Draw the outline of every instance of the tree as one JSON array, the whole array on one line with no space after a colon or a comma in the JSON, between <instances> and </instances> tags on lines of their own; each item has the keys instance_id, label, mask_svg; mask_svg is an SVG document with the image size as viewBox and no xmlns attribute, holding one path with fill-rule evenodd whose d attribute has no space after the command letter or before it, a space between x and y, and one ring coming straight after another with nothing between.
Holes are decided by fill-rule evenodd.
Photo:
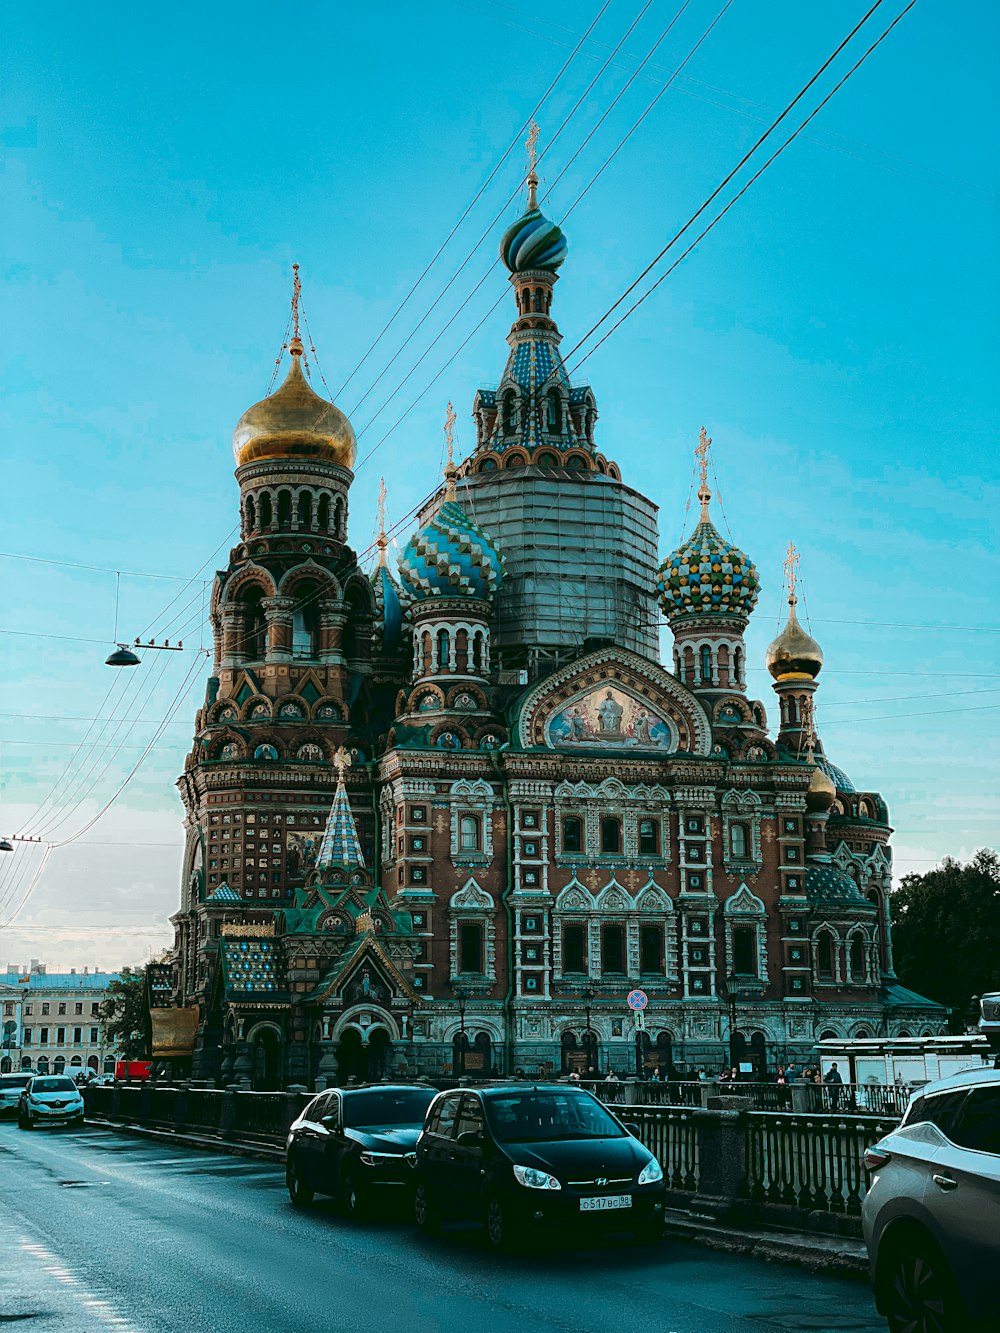
<instances>
[{"instance_id":1,"label":"tree","mask_svg":"<svg viewBox=\"0 0 1000 1333\"><path fill-rule=\"evenodd\" d=\"M109 982L107 998L100 1005L99 1015L107 1042L115 1046L125 1060L148 1058L151 1041L151 1028L146 990L145 970L125 967L118 978Z\"/></svg>"},{"instance_id":2,"label":"tree","mask_svg":"<svg viewBox=\"0 0 1000 1333\"><path fill-rule=\"evenodd\" d=\"M964 1029L968 1007L972 997L1000 988L1000 858L994 850L980 849L966 866L949 857L938 867L925 874L904 876L900 888L892 895L893 949L896 971L905 985L955 1010L954 1023L959 1030Z\"/></svg>"}]
</instances>

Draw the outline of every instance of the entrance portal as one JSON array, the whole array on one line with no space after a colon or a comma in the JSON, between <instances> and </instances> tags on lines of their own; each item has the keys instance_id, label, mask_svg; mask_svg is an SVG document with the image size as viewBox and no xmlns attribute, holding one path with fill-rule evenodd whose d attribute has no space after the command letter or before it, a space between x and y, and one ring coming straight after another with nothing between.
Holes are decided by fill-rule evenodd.
<instances>
[{"instance_id":1,"label":"entrance portal","mask_svg":"<svg viewBox=\"0 0 1000 1333\"><path fill-rule=\"evenodd\" d=\"M352 1078L361 1082L376 1080L390 1076L393 1058L392 1042L387 1031L380 1027L372 1029L368 1044L363 1044L360 1032L355 1028L345 1028L336 1050L338 1083L343 1084Z\"/></svg>"}]
</instances>

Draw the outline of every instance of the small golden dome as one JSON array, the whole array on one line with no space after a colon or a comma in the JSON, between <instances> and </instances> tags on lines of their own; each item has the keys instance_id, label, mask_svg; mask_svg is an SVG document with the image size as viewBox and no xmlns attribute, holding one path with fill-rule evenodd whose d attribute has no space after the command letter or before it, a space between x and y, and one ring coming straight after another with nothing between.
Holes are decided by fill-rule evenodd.
<instances>
[{"instance_id":1,"label":"small golden dome","mask_svg":"<svg viewBox=\"0 0 1000 1333\"><path fill-rule=\"evenodd\" d=\"M809 812L817 813L829 810L836 799L836 788L833 781L824 770L817 766L812 774L806 795L806 805Z\"/></svg>"},{"instance_id":2,"label":"small golden dome","mask_svg":"<svg viewBox=\"0 0 1000 1333\"><path fill-rule=\"evenodd\" d=\"M789 599L789 616L786 626L768 647L765 658L766 668L775 680L802 677L813 679L819 674L823 664L823 655L819 644L803 630L797 619L795 608L796 600L792 595Z\"/></svg>"},{"instance_id":3,"label":"small golden dome","mask_svg":"<svg viewBox=\"0 0 1000 1333\"><path fill-rule=\"evenodd\" d=\"M296 336L289 345L293 363L284 382L276 392L249 408L241 417L234 433L233 448L237 466L264 459L288 457L312 457L353 469L357 451L355 434L347 417L332 403L314 392L303 374L301 360L303 350L301 342Z\"/></svg>"}]
</instances>

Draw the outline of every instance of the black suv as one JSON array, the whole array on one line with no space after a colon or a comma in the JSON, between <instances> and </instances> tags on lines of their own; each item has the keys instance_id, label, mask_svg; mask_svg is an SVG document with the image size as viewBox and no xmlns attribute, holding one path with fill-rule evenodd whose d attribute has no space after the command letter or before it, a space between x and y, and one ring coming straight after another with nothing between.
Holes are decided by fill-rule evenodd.
<instances>
[{"instance_id":1,"label":"black suv","mask_svg":"<svg viewBox=\"0 0 1000 1333\"><path fill-rule=\"evenodd\" d=\"M547 1226L625 1228L645 1241L662 1235L664 1195L663 1173L658 1162L627 1127L586 1090L569 1086L527 1086L523 1084L446 1092L436 1097L418 1141L414 1209L417 1224L427 1232L443 1221L462 1218L482 1221L491 1244L500 1249Z\"/></svg>"},{"instance_id":2,"label":"black suv","mask_svg":"<svg viewBox=\"0 0 1000 1333\"><path fill-rule=\"evenodd\" d=\"M367 1087L328 1090L313 1098L290 1128L286 1146L286 1182L292 1203L298 1207L310 1204L318 1192L338 1197L349 1215L364 1213L380 1196L397 1195L412 1183L412 1153L427 1110L436 1094L434 1088L403 1085L379 1085Z\"/></svg>"}]
</instances>

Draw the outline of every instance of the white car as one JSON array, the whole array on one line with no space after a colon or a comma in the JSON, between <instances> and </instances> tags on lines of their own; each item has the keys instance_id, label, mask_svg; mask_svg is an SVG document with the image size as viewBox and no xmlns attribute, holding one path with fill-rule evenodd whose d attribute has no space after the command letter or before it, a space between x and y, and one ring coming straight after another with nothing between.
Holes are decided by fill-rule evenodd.
<instances>
[{"instance_id":1,"label":"white car","mask_svg":"<svg viewBox=\"0 0 1000 1333\"><path fill-rule=\"evenodd\" d=\"M865 1153L865 1165L873 1175L861 1210L877 1307L894 1333L949 1333L997 1319L997 1274L1000 1269L1000 1070L969 1070L924 1086L909 1102L900 1126Z\"/></svg>"},{"instance_id":2,"label":"white car","mask_svg":"<svg viewBox=\"0 0 1000 1333\"><path fill-rule=\"evenodd\" d=\"M32 1077L31 1073L13 1073L0 1075L0 1117L17 1114L21 1094Z\"/></svg>"},{"instance_id":3,"label":"white car","mask_svg":"<svg viewBox=\"0 0 1000 1333\"><path fill-rule=\"evenodd\" d=\"M67 1124L82 1125L84 1120L84 1101L79 1089L70 1077L63 1075L34 1075L21 1093L18 1109L18 1124L23 1129L31 1129L40 1124Z\"/></svg>"}]
</instances>

